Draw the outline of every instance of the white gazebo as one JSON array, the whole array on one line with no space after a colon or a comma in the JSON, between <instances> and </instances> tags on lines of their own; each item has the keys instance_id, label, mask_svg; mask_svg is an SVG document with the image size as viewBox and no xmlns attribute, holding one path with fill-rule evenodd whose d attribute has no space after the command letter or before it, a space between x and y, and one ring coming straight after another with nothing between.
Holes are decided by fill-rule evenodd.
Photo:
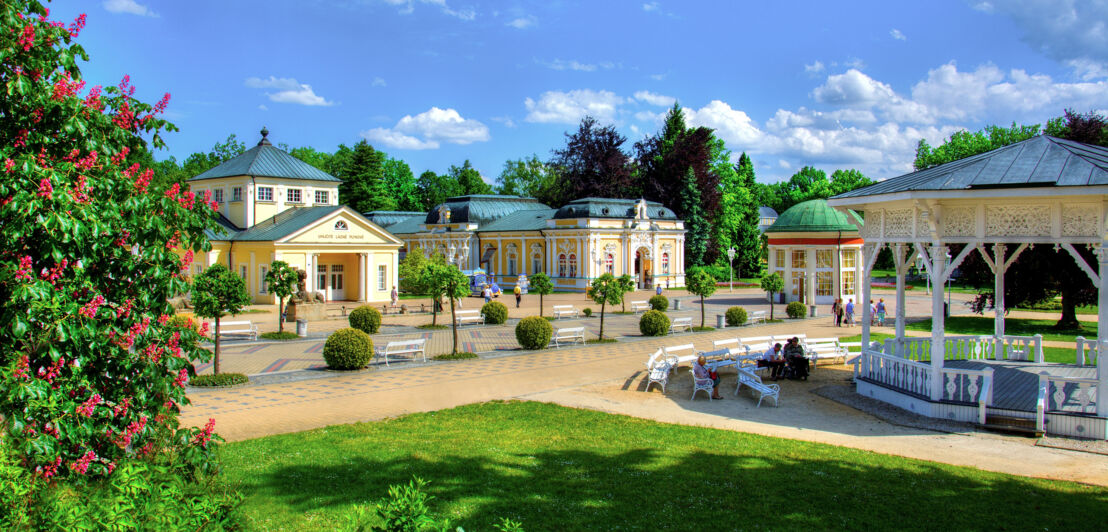
<instances>
[{"instance_id":1,"label":"white gazebo","mask_svg":"<svg viewBox=\"0 0 1108 532\"><path fill-rule=\"evenodd\" d=\"M862 301L870 300L871 273L879 250L891 246L897 271L896 338L879 345L869 343L870 306L862 304L863 352L856 365L857 392L929 416L1063 435L1108 439L1108 401L1100 392L1108 389L1108 363L1099 356L1108 346L1108 149L1046 136L1040 136L975 156L887 180L830 198L830 206L863 212ZM1051 364L1043 362L1041 336L1007 336L1004 329L1004 273L1023 251L1033 245L1054 246L1061 260L1074 260L1099 289L1098 339L1077 339L1074 364ZM945 334L943 290L932 291L932 335L928 338L904 337L904 284L906 271L917 255L934 287L943 286L951 273L971 253L980 253L995 274L995 330L993 336L950 336ZM1077 250L1084 245L1095 250L1098 264L1088 264Z\"/></svg>"}]
</instances>

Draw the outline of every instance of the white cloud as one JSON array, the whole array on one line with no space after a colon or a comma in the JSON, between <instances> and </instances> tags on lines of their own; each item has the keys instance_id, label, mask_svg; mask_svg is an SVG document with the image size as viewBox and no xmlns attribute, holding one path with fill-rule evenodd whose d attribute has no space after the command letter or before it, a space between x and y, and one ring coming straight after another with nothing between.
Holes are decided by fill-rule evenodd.
<instances>
[{"instance_id":1,"label":"white cloud","mask_svg":"<svg viewBox=\"0 0 1108 532\"><path fill-rule=\"evenodd\" d=\"M373 87L383 87L388 86L386 82L383 78L379 77L374 77L374 78L371 83L372 88Z\"/></svg>"},{"instance_id":2,"label":"white cloud","mask_svg":"<svg viewBox=\"0 0 1108 532\"><path fill-rule=\"evenodd\" d=\"M262 111L268 111L268 107L263 104L259 104L258 109Z\"/></svg>"},{"instance_id":3,"label":"white cloud","mask_svg":"<svg viewBox=\"0 0 1108 532\"><path fill-rule=\"evenodd\" d=\"M898 29L894 28L890 31L890 35L894 40L906 41L907 37Z\"/></svg>"},{"instance_id":4,"label":"white cloud","mask_svg":"<svg viewBox=\"0 0 1108 532\"><path fill-rule=\"evenodd\" d=\"M661 81L665 79L669 74L668 72L664 73L652 74L648 77L656 81Z\"/></svg>"},{"instance_id":5,"label":"white cloud","mask_svg":"<svg viewBox=\"0 0 1108 532\"><path fill-rule=\"evenodd\" d=\"M676 98L658 94L647 91L638 91L633 94L635 99L646 103L650 105L668 107L672 106L676 102Z\"/></svg>"},{"instance_id":6,"label":"white cloud","mask_svg":"<svg viewBox=\"0 0 1108 532\"><path fill-rule=\"evenodd\" d=\"M413 116L407 115L400 119L393 128L374 128L360 133L364 138L382 143L389 147L399 149L436 149L444 142L464 145L476 142L484 142L490 139L488 127L476 120L464 118L453 108L443 109L433 107L427 111Z\"/></svg>"},{"instance_id":7,"label":"white cloud","mask_svg":"<svg viewBox=\"0 0 1108 532\"><path fill-rule=\"evenodd\" d=\"M310 85L300 83L294 78L279 78L272 76L265 79L254 77L245 79L245 85L250 88L269 89L274 89L278 92L266 93L269 100L274 102L296 104L308 106L330 106L335 104L316 94Z\"/></svg>"},{"instance_id":8,"label":"white cloud","mask_svg":"<svg viewBox=\"0 0 1108 532\"><path fill-rule=\"evenodd\" d=\"M812 94L816 101L836 105L859 106L870 106L894 98L895 94L890 86L873 79L856 69L850 69L846 73L829 76L825 84L815 89Z\"/></svg>"},{"instance_id":9,"label":"white cloud","mask_svg":"<svg viewBox=\"0 0 1108 532\"><path fill-rule=\"evenodd\" d=\"M660 9L660 2L650 2L642 4L642 9L647 12L656 11Z\"/></svg>"},{"instance_id":10,"label":"white cloud","mask_svg":"<svg viewBox=\"0 0 1108 532\"><path fill-rule=\"evenodd\" d=\"M1103 78L1108 74L1108 0L1011 0L1003 2L979 2L973 7L986 13L1008 15L1023 31L1022 40L1045 55L1075 69L1075 73L1087 80Z\"/></svg>"},{"instance_id":11,"label":"white cloud","mask_svg":"<svg viewBox=\"0 0 1108 532\"><path fill-rule=\"evenodd\" d=\"M613 122L616 118L618 106L624 103L624 99L609 91L595 91L587 89L566 92L554 91L544 92L537 101L529 97L524 102L525 106L528 111L527 122L575 124L586 115L591 116L603 123Z\"/></svg>"},{"instance_id":12,"label":"white cloud","mask_svg":"<svg viewBox=\"0 0 1108 532\"><path fill-rule=\"evenodd\" d=\"M576 60L565 60L557 58L551 61L539 63L553 70L562 71L568 70L586 72L593 72L601 69L606 70L610 70L618 66L613 62L590 63L583 63Z\"/></svg>"},{"instance_id":13,"label":"white cloud","mask_svg":"<svg viewBox=\"0 0 1108 532\"><path fill-rule=\"evenodd\" d=\"M124 13L152 17L158 17L158 15L145 6L133 0L104 0L103 7L108 11L114 13Z\"/></svg>"},{"instance_id":14,"label":"white cloud","mask_svg":"<svg viewBox=\"0 0 1108 532\"><path fill-rule=\"evenodd\" d=\"M759 142L763 135L757 126L745 112L731 108L729 104L719 100L714 100L699 109L684 108L687 123L691 126L702 126L714 129L718 137L728 144L734 146L743 146Z\"/></svg>"},{"instance_id":15,"label":"white cloud","mask_svg":"<svg viewBox=\"0 0 1108 532\"><path fill-rule=\"evenodd\" d=\"M537 22L536 17L529 15L520 17L514 19L505 25L518 29L525 29L534 26Z\"/></svg>"},{"instance_id":16,"label":"white cloud","mask_svg":"<svg viewBox=\"0 0 1108 532\"><path fill-rule=\"evenodd\" d=\"M456 10L451 8L447 5L446 0L382 0L384 3L399 7L399 14L410 14L414 12L415 4L427 4L439 7L442 13L466 21L473 21L476 17L476 11L470 8Z\"/></svg>"},{"instance_id":17,"label":"white cloud","mask_svg":"<svg viewBox=\"0 0 1108 532\"><path fill-rule=\"evenodd\" d=\"M514 128L518 126L511 117L507 116L497 116L495 117L491 117L492 121L500 123L509 128Z\"/></svg>"},{"instance_id":18,"label":"white cloud","mask_svg":"<svg viewBox=\"0 0 1108 532\"><path fill-rule=\"evenodd\" d=\"M816 60L813 64L805 64L804 67L805 72L814 75L823 72L825 68L824 64L820 61Z\"/></svg>"}]
</instances>

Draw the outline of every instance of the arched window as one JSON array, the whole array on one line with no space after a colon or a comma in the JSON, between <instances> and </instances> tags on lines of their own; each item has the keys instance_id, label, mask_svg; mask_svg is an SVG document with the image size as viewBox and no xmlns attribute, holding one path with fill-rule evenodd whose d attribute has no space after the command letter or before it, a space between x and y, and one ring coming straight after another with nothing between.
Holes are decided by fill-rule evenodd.
<instances>
[{"instance_id":1,"label":"arched window","mask_svg":"<svg viewBox=\"0 0 1108 532\"><path fill-rule=\"evenodd\" d=\"M614 259L613 255L609 253L605 255L604 264L605 262L605 271L610 274L614 274Z\"/></svg>"},{"instance_id":2,"label":"arched window","mask_svg":"<svg viewBox=\"0 0 1108 532\"><path fill-rule=\"evenodd\" d=\"M346 222L344 221L340 220L335 223L334 228L335 231L346 231L348 230L348 226Z\"/></svg>"},{"instance_id":3,"label":"arched window","mask_svg":"<svg viewBox=\"0 0 1108 532\"><path fill-rule=\"evenodd\" d=\"M669 253L662 253L661 260L661 268L663 274L670 274L670 268Z\"/></svg>"},{"instance_id":4,"label":"arched window","mask_svg":"<svg viewBox=\"0 0 1108 532\"><path fill-rule=\"evenodd\" d=\"M509 253L507 257L507 275L512 276L517 275L517 257L515 253Z\"/></svg>"},{"instance_id":5,"label":"arched window","mask_svg":"<svg viewBox=\"0 0 1108 532\"><path fill-rule=\"evenodd\" d=\"M575 254L569 254L569 277L577 277L577 258Z\"/></svg>"},{"instance_id":6,"label":"arched window","mask_svg":"<svg viewBox=\"0 0 1108 532\"><path fill-rule=\"evenodd\" d=\"M565 277L567 272L567 263L565 254L560 254L558 260L558 273L559 277Z\"/></svg>"},{"instance_id":7,"label":"arched window","mask_svg":"<svg viewBox=\"0 0 1108 532\"><path fill-rule=\"evenodd\" d=\"M530 273L533 274L543 271L543 256L539 253L535 253L532 257L532 268Z\"/></svg>"}]
</instances>

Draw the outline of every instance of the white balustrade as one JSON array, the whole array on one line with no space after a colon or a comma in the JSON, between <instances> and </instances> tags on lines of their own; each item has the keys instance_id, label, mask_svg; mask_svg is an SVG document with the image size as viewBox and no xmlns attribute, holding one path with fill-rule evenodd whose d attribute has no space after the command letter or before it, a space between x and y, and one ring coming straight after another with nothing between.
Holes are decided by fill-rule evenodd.
<instances>
[{"instance_id":1,"label":"white balustrade","mask_svg":"<svg viewBox=\"0 0 1108 532\"><path fill-rule=\"evenodd\" d=\"M929 365L880 352L872 349L863 349L857 368L857 376L893 389L925 397L930 397L932 369Z\"/></svg>"},{"instance_id":2,"label":"white balustrade","mask_svg":"<svg viewBox=\"0 0 1108 532\"><path fill-rule=\"evenodd\" d=\"M979 412L979 423L984 424L988 405L992 404L993 396L993 368L987 368L980 370L960 369L947 367L942 369L942 400L947 401L969 403L977 403Z\"/></svg>"},{"instance_id":3,"label":"white balustrade","mask_svg":"<svg viewBox=\"0 0 1108 532\"><path fill-rule=\"evenodd\" d=\"M1042 337L1039 333L1033 336L1022 336L1006 335L1000 338L1003 350L1004 360L1028 361L1032 361L1036 363L1044 363L1044 358L1042 344ZM996 350L1000 351L1000 347Z\"/></svg>"},{"instance_id":4,"label":"white balustrade","mask_svg":"<svg viewBox=\"0 0 1108 532\"><path fill-rule=\"evenodd\" d=\"M1079 335L1076 339L1076 365L1085 365L1096 366L1098 362L1098 353L1099 355L1098 342L1096 339L1087 339Z\"/></svg>"},{"instance_id":5,"label":"white balustrade","mask_svg":"<svg viewBox=\"0 0 1108 532\"><path fill-rule=\"evenodd\" d=\"M946 348L946 360L980 360L995 359L996 345L997 343L995 338L990 336L945 336Z\"/></svg>"},{"instance_id":6,"label":"white balustrade","mask_svg":"<svg viewBox=\"0 0 1108 532\"><path fill-rule=\"evenodd\" d=\"M1087 414L1096 414L1099 391L1100 386L1096 378L1085 378L1063 377L1044 374L1040 374L1040 388L1045 390L1045 404L1043 405L1045 412L1065 412Z\"/></svg>"}]
</instances>

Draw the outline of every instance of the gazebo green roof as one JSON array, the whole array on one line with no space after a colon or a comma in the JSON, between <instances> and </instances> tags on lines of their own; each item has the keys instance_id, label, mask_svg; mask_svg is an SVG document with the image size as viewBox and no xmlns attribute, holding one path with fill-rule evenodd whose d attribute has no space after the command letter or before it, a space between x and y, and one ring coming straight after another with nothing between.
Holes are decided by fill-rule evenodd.
<instances>
[{"instance_id":1,"label":"gazebo green roof","mask_svg":"<svg viewBox=\"0 0 1108 532\"><path fill-rule=\"evenodd\" d=\"M192 181L239 176L255 176L331 182L341 182L341 180L300 160L284 151L273 146L267 138L268 130L262 128L262 138L256 146L233 158L190 179Z\"/></svg>"},{"instance_id":2,"label":"gazebo green roof","mask_svg":"<svg viewBox=\"0 0 1108 532\"><path fill-rule=\"evenodd\" d=\"M814 199L797 204L780 214L776 221L767 229L765 233L796 232L825 232L858 231L858 226L851 222L852 218L860 225L863 219L853 211L848 211L849 215L830 207L826 199Z\"/></svg>"}]
</instances>

